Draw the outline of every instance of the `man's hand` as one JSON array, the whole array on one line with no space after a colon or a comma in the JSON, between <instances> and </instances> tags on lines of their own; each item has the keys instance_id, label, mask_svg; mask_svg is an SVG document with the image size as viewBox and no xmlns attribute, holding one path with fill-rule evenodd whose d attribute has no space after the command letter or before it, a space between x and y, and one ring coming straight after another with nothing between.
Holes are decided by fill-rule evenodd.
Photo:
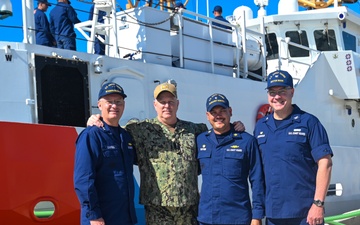
<instances>
[{"instance_id":1,"label":"man's hand","mask_svg":"<svg viewBox=\"0 0 360 225\"><path fill-rule=\"evenodd\" d=\"M322 207L317 206L313 204L312 205L308 213L307 219L307 223L310 225L322 224L324 220L324 208Z\"/></svg>"},{"instance_id":2,"label":"man's hand","mask_svg":"<svg viewBox=\"0 0 360 225\"><path fill-rule=\"evenodd\" d=\"M259 219L252 219L251 224L249 225L262 225L262 221Z\"/></svg>"},{"instance_id":3,"label":"man's hand","mask_svg":"<svg viewBox=\"0 0 360 225\"><path fill-rule=\"evenodd\" d=\"M101 218L94 220L90 220L90 225L105 225L105 222L103 218Z\"/></svg>"},{"instance_id":4,"label":"man's hand","mask_svg":"<svg viewBox=\"0 0 360 225\"><path fill-rule=\"evenodd\" d=\"M91 115L88 120L87 122L87 126L94 126L94 125L98 127L103 127L103 124L101 120L100 119L100 114L94 114L96 115Z\"/></svg>"},{"instance_id":5,"label":"man's hand","mask_svg":"<svg viewBox=\"0 0 360 225\"><path fill-rule=\"evenodd\" d=\"M240 132L241 132L245 131L245 127L243 123L240 121L236 121L233 123L235 131Z\"/></svg>"}]
</instances>

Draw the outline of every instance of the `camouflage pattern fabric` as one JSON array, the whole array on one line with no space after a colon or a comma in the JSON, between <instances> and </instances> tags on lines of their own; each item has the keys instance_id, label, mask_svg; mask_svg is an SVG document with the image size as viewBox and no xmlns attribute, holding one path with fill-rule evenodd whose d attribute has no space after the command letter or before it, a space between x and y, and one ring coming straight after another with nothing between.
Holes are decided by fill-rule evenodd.
<instances>
[{"instance_id":1,"label":"camouflage pattern fabric","mask_svg":"<svg viewBox=\"0 0 360 225\"><path fill-rule=\"evenodd\" d=\"M195 124L190 122L179 120L176 124L174 133L170 132L167 127L160 122L157 118L144 120L140 122L134 122L127 125L126 130L133 136L133 143L136 150L141 179L140 182L140 203L144 205L152 205L172 207L181 207L193 205L197 205L199 200L198 183L198 164L196 152L196 136L201 133L207 130L206 124Z\"/></svg>"},{"instance_id":2,"label":"camouflage pattern fabric","mask_svg":"<svg viewBox=\"0 0 360 225\"><path fill-rule=\"evenodd\" d=\"M151 205L145 205L146 220L146 224L149 225L197 225L198 223L196 217L197 219L197 213L198 209L197 205L194 205L182 207L167 207Z\"/></svg>"}]
</instances>

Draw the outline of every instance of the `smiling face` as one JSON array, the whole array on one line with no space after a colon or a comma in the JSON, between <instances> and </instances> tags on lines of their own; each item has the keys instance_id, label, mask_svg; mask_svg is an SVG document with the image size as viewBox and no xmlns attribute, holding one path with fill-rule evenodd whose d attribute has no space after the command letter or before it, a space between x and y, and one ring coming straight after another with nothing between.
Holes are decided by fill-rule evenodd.
<instances>
[{"instance_id":1,"label":"smiling face","mask_svg":"<svg viewBox=\"0 0 360 225\"><path fill-rule=\"evenodd\" d=\"M171 125L176 123L177 119L176 115L178 108L179 105L179 101L174 95L167 91L164 91L158 95L157 99L154 100L154 107L157 113L158 119L161 122L165 124Z\"/></svg>"},{"instance_id":2,"label":"smiling face","mask_svg":"<svg viewBox=\"0 0 360 225\"><path fill-rule=\"evenodd\" d=\"M268 91L268 101L271 107L273 108L275 116L279 116L279 118L284 118L291 114L292 110L292 100L294 93L294 88L288 87L283 87L277 86L275 87L271 87Z\"/></svg>"},{"instance_id":3,"label":"smiling face","mask_svg":"<svg viewBox=\"0 0 360 225\"><path fill-rule=\"evenodd\" d=\"M111 126L118 126L119 121L124 111L125 106L125 102L123 97L121 95L117 94L111 94L103 97L99 99L98 103L98 107L101 112L101 115L106 123Z\"/></svg>"},{"instance_id":4,"label":"smiling face","mask_svg":"<svg viewBox=\"0 0 360 225\"><path fill-rule=\"evenodd\" d=\"M230 130L230 119L232 115L232 111L231 107L225 108L221 106L215 106L208 112L206 112L207 118L213 128L214 132L217 134L222 134Z\"/></svg>"}]
</instances>

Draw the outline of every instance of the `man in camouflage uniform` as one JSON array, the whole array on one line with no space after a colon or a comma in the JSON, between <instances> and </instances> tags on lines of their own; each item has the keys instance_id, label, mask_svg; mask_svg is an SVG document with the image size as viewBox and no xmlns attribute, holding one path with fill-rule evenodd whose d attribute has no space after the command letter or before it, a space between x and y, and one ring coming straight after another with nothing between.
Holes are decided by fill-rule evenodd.
<instances>
[{"instance_id":1,"label":"man in camouflage uniform","mask_svg":"<svg viewBox=\"0 0 360 225\"><path fill-rule=\"evenodd\" d=\"M199 170L196 152L196 136L201 133L208 130L206 124L197 124L190 122L181 120L177 118L177 112L179 104L176 87L172 84L164 83L157 86L154 91L154 107L157 113L157 117L139 122L130 121L126 126L126 130L130 133L133 138L133 143L136 150L140 175L140 203L145 206L146 220L147 225L188 225L197 224L198 205L199 201L198 182L198 174ZM96 125L101 127L100 115L92 115L87 122L88 126ZM236 132L246 130L241 122L234 122Z\"/></svg>"},{"instance_id":2,"label":"man in camouflage uniform","mask_svg":"<svg viewBox=\"0 0 360 225\"><path fill-rule=\"evenodd\" d=\"M140 203L145 206L146 220L148 225L186 225L197 224L197 210L199 197L198 190L198 166L195 141L197 135L207 130L206 124L196 124L178 119L176 114L178 109L179 103L177 96L176 88L173 84L165 83L157 86L154 91L154 106L157 113L157 117L152 119L147 119L143 121L135 123L131 123L126 126L126 130L132 135L134 145L137 151L138 163L141 178L140 183Z\"/></svg>"}]
</instances>

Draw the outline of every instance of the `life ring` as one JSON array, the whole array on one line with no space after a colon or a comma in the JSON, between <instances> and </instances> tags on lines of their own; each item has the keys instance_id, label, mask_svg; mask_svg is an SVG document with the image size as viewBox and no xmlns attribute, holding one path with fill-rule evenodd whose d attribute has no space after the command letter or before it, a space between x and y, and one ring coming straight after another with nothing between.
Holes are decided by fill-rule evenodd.
<instances>
[{"instance_id":1,"label":"life ring","mask_svg":"<svg viewBox=\"0 0 360 225\"><path fill-rule=\"evenodd\" d=\"M268 115L273 112L273 111L272 107L268 104L264 104L260 106L258 110L258 112L256 118L256 122L260 119Z\"/></svg>"}]
</instances>

